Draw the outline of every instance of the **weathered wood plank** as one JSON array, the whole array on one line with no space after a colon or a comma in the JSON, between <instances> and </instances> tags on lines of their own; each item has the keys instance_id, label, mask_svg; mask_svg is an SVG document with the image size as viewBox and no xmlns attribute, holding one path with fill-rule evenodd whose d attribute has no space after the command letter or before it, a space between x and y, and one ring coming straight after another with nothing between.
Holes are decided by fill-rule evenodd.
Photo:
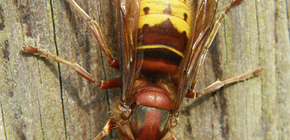
<instances>
[{"instance_id":1,"label":"weathered wood plank","mask_svg":"<svg viewBox=\"0 0 290 140\"><path fill-rule=\"evenodd\" d=\"M21 53L21 47L24 43L24 39L28 43L39 46L53 46L53 27L51 15L51 6L49 1L31 1L29 4L28 1L22 1L20 2L8 0L1 2L2 12L4 27L1 31L1 48L2 52L1 57L1 79L2 90L1 95L2 113L4 122L6 139L26 139L24 138L39 139L46 138L61 139L65 138L65 129L63 120L62 105L58 79L49 68L54 67L58 64L52 64L48 67L43 61L39 61L34 57L30 57ZM51 51L54 47L46 48Z\"/></svg>"},{"instance_id":2,"label":"weathered wood plank","mask_svg":"<svg viewBox=\"0 0 290 140\"><path fill-rule=\"evenodd\" d=\"M88 26L81 16L63 0L43 1L39 0L31 1L22 1L0 0L0 80L0 112L0 139L91 139L96 136L109 118L108 112L112 109L113 104L119 97L119 90L100 90L93 84L83 79L66 66L57 64L44 59L21 53L21 46L25 43L48 50L68 60L77 62L99 79L110 79L120 75L117 71L109 67L106 59ZM246 81L228 86L217 92L215 96L209 96L193 101L186 98L180 119L180 124L174 129L175 135L179 139L288 139L290 134L290 111L290 95L289 48L290 32L289 11L290 0L269 0L255 1L245 0L241 4L233 9L223 23L206 60L197 89L205 87L217 79L225 79L256 68L260 65L264 67L265 71L262 75ZM119 25L118 8L115 0L76 0L89 15L93 16L99 22L108 44L116 56L119 48ZM229 1L219 1L219 12L225 7ZM118 138L117 133L115 133L106 139Z\"/></svg>"},{"instance_id":3,"label":"weathered wood plank","mask_svg":"<svg viewBox=\"0 0 290 140\"><path fill-rule=\"evenodd\" d=\"M272 138L281 139L289 139L290 133L290 121L289 117L290 113L289 111L290 105L290 95L289 93L290 89L290 85L289 81L290 73L289 69L290 67L290 24L290 0L278 0L275 4L275 47L275 79L276 81L275 92L270 94L278 93L276 98L275 103L276 107L272 109L273 114L276 114L275 119L276 126L272 130L276 132L276 136L271 138L271 131L268 132L266 136L269 136L268 139Z\"/></svg>"}]
</instances>

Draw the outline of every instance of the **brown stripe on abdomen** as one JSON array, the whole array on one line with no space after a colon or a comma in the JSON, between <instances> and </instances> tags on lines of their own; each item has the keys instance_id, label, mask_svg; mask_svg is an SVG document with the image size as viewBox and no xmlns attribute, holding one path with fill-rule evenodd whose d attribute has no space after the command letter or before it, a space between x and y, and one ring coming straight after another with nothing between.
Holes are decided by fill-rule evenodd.
<instances>
[{"instance_id":1,"label":"brown stripe on abdomen","mask_svg":"<svg viewBox=\"0 0 290 140\"><path fill-rule=\"evenodd\" d=\"M172 64L179 65L179 64L183 57L172 51L165 48L156 48L152 49L148 48L149 49L143 49L143 59L146 60L156 61L160 60L164 60L164 61Z\"/></svg>"},{"instance_id":2,"label":"brown stripe on abdomen","mask_svg":"<svg viewBox=\"0 0 290 140\"><path fill-rule=\"evenodd\" d=\"M142 49L144 53L144 59L150 59L148 58L155 59L163 59L168 62L178 65L182 59L183 55L183 52L187 44L188 39L186 34L185 31L181 32L178 31L173 25L169 19L166 20L160 24L155 25L151 27L145 23L141 30L140 28L139 31L139 36L138 49ZM165 48L146 48L146 46L150 46L151 45L161 45L167 47Z\"/></svg>"},{"instance_id":3,"label":"brown stripe on abdomen","mask_svg":"<svg viewBox=\"0 0 290 140\"><path fill-rule=\"evenodd\" d=\"M139 44L146 45L159 44L166 45L173 48L177 49L179 51L183 52L187 43L188 39L185 32L180 33L173 25L169 19L168 19L160 24L150 27L150 26L146 24L142 27L140 36L141 34L141 39L139 43Z\"/></svg>"}]
</instances>

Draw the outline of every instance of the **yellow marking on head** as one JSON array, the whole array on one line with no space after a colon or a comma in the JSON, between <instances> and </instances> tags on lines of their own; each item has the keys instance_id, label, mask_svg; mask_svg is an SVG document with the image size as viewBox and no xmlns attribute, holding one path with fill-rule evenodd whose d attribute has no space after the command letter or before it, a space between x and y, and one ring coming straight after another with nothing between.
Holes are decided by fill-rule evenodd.
<instances>
[{"instance_id":1,"label":"yellow marking on head","mask_svg":"<svg viewBox=\"0 0 290 140\"><path fill-rule=\"evenodd\" d=\"M143 46L139 46L138 45L137 50L140 49L166 49L171 51L177 54L183 58L184 56L185 55L181 52L177 50L176 49L169 46L163 45L141 45Z\"/></svg>"}]
</instances>

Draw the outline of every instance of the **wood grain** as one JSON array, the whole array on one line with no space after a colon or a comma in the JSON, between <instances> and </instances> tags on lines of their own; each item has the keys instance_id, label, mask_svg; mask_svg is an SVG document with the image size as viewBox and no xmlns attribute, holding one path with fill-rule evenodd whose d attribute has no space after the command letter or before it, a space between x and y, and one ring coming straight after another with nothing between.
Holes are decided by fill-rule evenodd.
<instances>
[{"instance_id":1,"label":"wood grain","mask_svg":"<svg viewBox=\"0 0 290 140\"><path fill-rule=\"evenodd\" d=\"M101 90L93 84L83 79L66 66L21 52L22 45L27 44L47 50L73 62L77 62L99 79L110 79L120 76L119 72L108 66L107 59L101 50L85 20L64 0L54 0L48 1L36 0L32 1L24 0L0 0L0 109L0 140L5 139L93 139L100 131L110 117L109 113L120 96L119 89ZM290 139L290 133L290 82L290 43L290 24L289 20L290 12L290 0L263 0L257 1L245 0L230 12L223 23L206 59L199 81L197 89L201 89L218 79L225 79L243 73L261 66L266 70L263 74L244 82L230 85L211 95L195 100L185 99L179 125L174 130L175 135L179 140L206 139L270 139ZM115 0L76 0L87 13L96 19L102 29L105 39L117 58L120 39L119 34L119 11ZM218 14L228 4L229 0L219 2ZM107 139L115 139L119 138L115 130Z\"/></svg>"}]
</instances>

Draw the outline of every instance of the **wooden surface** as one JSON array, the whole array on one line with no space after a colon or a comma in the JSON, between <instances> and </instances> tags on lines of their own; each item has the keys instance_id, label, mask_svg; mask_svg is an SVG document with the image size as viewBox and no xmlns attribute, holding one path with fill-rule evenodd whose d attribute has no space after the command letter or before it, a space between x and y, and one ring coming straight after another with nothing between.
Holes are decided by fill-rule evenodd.
<instances>
[{"instance_id":1,"label":"wooden surface","mask_svg":"<svg viewBox=\"0 0 290 140\"><path fill-rule=\"evenodd\" d=\"M119 98L119 89L100 90L93 84L83 79L66 66L57 64L50 61L20 52L23 44L28 44L47 50L73 62L77 62L99 79L109 79L120 76L119 72L108 66L107 60L104 56L87 24L76 11L63 0L53 0L49 1L39 0L30 1L0 0L0 109L0 140L6 139L92 139L98 134L110 116L109 112ZM205 139L253 139L257 140L262 139L290 139L290 133L290 82L290 47L289 43L290 37L290 24L289 20L290 12L290 0L263 0L257 1L245 0L239 6L233 9L223 23L206 59L204 67L202 71L197 89L201 89L218 79L226 79L263 65L265 71L262 75L246 81L228 86L212 95L193 101L189 99L185 99L179 126L174 129L175 136L180 140ZM107 42L116 56L119 48L119 25L118 8L115 0L77 0L81 7L99 22ZM219 14L229 1L221 0L219 4ZM118 138L117 132L113 132L107 139L113 139Z\"/></svg>"}]
</instances>

